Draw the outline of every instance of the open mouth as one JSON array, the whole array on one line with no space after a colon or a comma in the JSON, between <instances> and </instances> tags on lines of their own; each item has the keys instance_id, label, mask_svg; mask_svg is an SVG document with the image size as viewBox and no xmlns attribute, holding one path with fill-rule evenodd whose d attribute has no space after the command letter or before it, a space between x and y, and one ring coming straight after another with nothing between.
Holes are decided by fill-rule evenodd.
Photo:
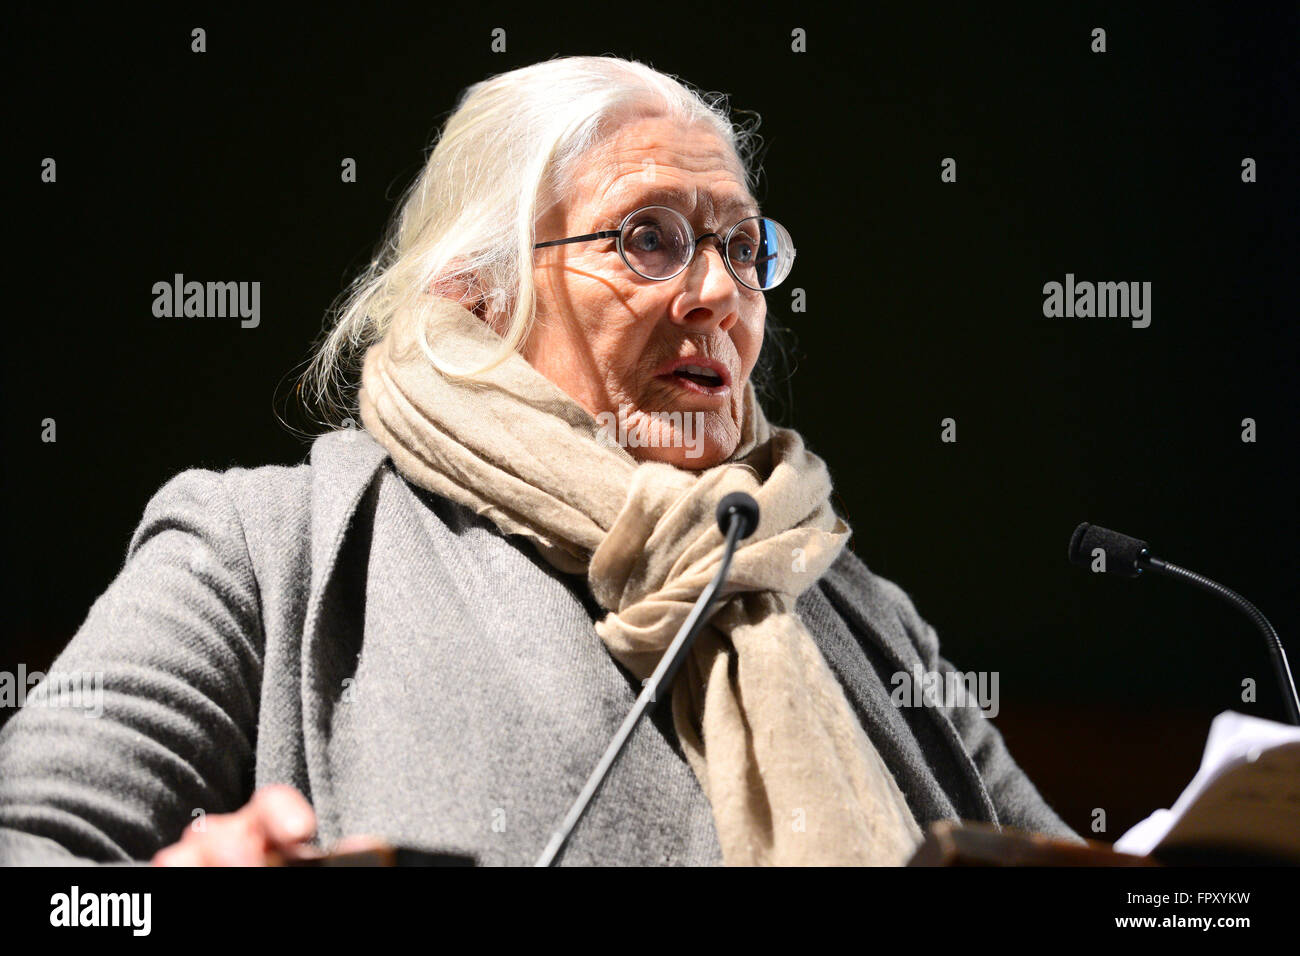
<instances>
[{"instance_id":1,"label":"open mouth","mask_svg":"<svg viewBox=\"0 0 1300 956\"><path fill-rule=\"evenodd\" d=\"M673 371L672 376L684 379L705 388L721 388L725 383L723 376L711 369L697 365L683 365Z\"/></svg>"},{"instance_id":2,"label":"open mouth","mask_svg":"<svg viewBox=\"0 0 1300 956\"><path fill-rule=\"evenodd\" d=\"M699 355L688 357L684 356L666 363L657 370L655 374L659 378L666 381L670 380L684 390L702 396L720 398L730 394L731 377L727 366L718 360Z\"/></svg>"}]
</instances>

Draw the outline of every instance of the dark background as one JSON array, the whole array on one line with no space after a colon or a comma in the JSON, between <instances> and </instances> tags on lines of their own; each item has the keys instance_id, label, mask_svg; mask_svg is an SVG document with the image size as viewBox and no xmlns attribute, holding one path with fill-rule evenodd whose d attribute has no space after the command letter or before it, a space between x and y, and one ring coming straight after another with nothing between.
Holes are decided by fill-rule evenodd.
<instances>
[{"instance_id":1,"label":"dark background","mask_svg":"<svg viewBox=\"0 0 1300 956\"><path fill-rule=\"evenodd\" d=\"M760 112L766 148L759 201L794 234L800 261L768 306L798 337L798 368L774 417L799 429L830 465L859 557L909 592L960 670L1000 672L1000 726L1015 756L1072 827L1089 832L1094 807L1106 810L1108 840L1159 806L1169 806L1195 771L1211 717L1227 708L1280 720L1284 713L1261 637L1236 611L1178 583L1097 578L1066 565L1066 541L1081 519L1146 538L1158 553L1244 592L1296 646L1296 431L1297 95L1295 11L1180 5L1175 14L1095 7L997 13L919 7L883 15L737 5L612 4L453 12L428 4L400 14L369 10L239 18L216 6L134 20L26 10L9 19L15 81L6 159L12 191L6 384L7 617L0 669L45 669L120 568L129 536L151 494L178 470L301 462L309 449L275 415L331 301L371 255L389 215L462 87L489 75L560 54L618 53L731 95L733 107ZM179 273L202 280L262 281L262 322L153 318L151 285ZM1045 319L1041 286L1070 272L1083 281L1152 281L1152 326L1134 330L1125 319ZM58 184L39 182L43 157L58 160ZM940 159L957 158L958 182L940 183ZM341 158L357 159L359 182L340 183ZM190 53L192 27L208 30L208 53ZM1106 28L1108 53L1090 53L1090 30ZM807 291L807 313L789 314L791 288ZM956 418L958 443L940 442L940 419ZM506 28L508 53L489 52L492 28ZM1258 443L1240 441L1242 418L1258 421ZM1258 161L1258 183L1240 182L1245 156ZM807 53L790 52L792 28L807 30ZM1245 677L1258 681L1258 703L1240 701ZM44 418L57 420L57 443L40 441Z\"/></svg>"}]
</instances>

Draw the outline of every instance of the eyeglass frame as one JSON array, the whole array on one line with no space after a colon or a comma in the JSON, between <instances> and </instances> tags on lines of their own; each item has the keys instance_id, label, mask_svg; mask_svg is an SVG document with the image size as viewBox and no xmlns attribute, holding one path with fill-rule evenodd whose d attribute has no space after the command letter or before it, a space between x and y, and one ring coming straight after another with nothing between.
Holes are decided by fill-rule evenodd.
<instances>
[{"instance_id":1,"label":"eyeglass frame","mask_svg":"<svg viewBox=\"0 0 1300 956\"><path fill-rule=\"evenodd\" d=\"M718 241L720 254L727 271L737 283L752 291L767 292L778 287L788 276L783 277L780 282L766 289L751 286L738 276L726 251L733 234L743 223L755 219L773 221L789 236L788 230L778 222L763 215L747 216L730 227L725 238L715 232L708 232L696 237L688 218L676 209L658 204L650 204L631 211L621 220L618 230L605 230L588 234L543 242L534 244L534 250L571 243L612 238L617 240L617 251L627 267L636 275L651 281L668 281L680 275L692 265L698 253L700 243L711 237ZM646 276L631 265L624 251L623 231L632 217L649 209L664 209L678 216L684 221L693 239L691 255L681 267L671 275L662 277ZM792 267L797 251L791 242L790 259Z\"/></svg>"}]
</instances>

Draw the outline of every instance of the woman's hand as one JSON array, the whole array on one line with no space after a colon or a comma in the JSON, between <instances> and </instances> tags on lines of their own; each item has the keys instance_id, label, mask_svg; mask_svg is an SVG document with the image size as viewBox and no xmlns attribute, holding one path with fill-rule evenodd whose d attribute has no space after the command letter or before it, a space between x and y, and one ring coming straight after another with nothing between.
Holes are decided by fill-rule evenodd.
<instances>
[{"instance_id":1,"label":"woman's hand","mask_svg":"<svg viewBox=\"0 0 1300 956\"><path fill-rule=\"evenodd\" d=\"M321 855L318 851L306 844L316 830L316 818L311 804L292 786L278 784L259 788L247 804L234 813L207 816L202 831L188 825L181 839L156 853L151 862L156 866L263 866L285 859L302 859Z\"/></svg>"}]
</instances>

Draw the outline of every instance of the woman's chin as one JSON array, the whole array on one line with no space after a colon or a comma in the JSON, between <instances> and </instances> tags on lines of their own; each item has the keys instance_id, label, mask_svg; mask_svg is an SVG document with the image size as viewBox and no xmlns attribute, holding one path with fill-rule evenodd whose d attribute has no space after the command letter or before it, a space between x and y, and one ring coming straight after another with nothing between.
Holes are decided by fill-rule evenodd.
<instances>
[{"instance_id":1,"label":"woman's chin","mask_svg":"<svg viewBox=\"0 0 1300 956\"><path fill-rule=\"evenodd\" d=\"M607 412L596 417L609 441L619 444L637 461L666 463L685 470L702 470L724 463L735 451L742 431L731 410L704 411L675 409L670 412L647 412L643 406L633 411L625 404L622 416Z\"/></svg>"},{"instance_id":2,"label":"woman's chin","mask_svg":"<svg viewBox=\"0 0 1300 956\"><path fill-rule=\"evenodd\" d=\"M639 461L652 461L664 463L686 470L703 470L724 463L736 449L736 441L718 441L708 436L693 436L693 440L656 447L626 447L627 452Z\"/></svg>"}]
</instances>

